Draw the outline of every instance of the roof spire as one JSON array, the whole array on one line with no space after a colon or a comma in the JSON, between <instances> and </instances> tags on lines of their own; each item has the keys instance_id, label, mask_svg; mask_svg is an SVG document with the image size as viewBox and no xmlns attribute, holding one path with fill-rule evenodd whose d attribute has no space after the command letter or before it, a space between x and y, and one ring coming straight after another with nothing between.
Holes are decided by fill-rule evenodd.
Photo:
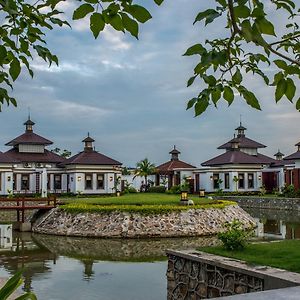
<instances>
[{"instance_id":1,"label":"roof spire","mask_svg":"<svg viewBox=\"0 0 300 300\"><path fill-rule=\"evenodd\" d=\"M28 118L26 122L23 124L27 127L25 127L26 129L26 133L34 132L33 131L33 125L35 125L35 124L32 120L31 122L30 113L30 109L28 106Z\"/></svg>"},{"instance_id":2,"label":"roof spire","mask_svg":"<svg viewBox=\"0 0 300 300\"><path fill-rule=\"evenodd\" d=\"M168 153L171 154L171 161L178 161L179 159L178 157L181 152L176 149L176 145L174 145L174 149Z\"/></svg>"},{"instance_id":3,"label":"roof spire","mask_svg":"<svg viewBox=\"0 0 300 300\"><path fill-rule=\"evenodd\" d=\"M93 149L93 142L95 141L92 137L91 139L90 135L88 131L88 136L83 140L81 141L85 143L84 150L85 152L92 151L93 151L94 147Z\"/></svg>"},{"instance_id":4,"label":"roof spire","mask_svg":"<svg viewBox=\"0 0 300 300\"><path fill-rule=\"evenodd\" d=\"M242 116L240 113L240 120L239 127L238 127L234 130L237 130L237 136L238 138L245 137L245 133L244 131L248 129L246 128L242 125Z\"/></svg>"},{"instance_id":5,"label":"roof spire","mask_svg":"<svg viewBox=\"0 0 300 300\"><path fill-rule=\"evenodd\" d=\"M274 155L277 161L278 160L282 160L284 155L283 152L282 154L278 148L278 152L275 154Z\"/></svg>"}]
</instances>

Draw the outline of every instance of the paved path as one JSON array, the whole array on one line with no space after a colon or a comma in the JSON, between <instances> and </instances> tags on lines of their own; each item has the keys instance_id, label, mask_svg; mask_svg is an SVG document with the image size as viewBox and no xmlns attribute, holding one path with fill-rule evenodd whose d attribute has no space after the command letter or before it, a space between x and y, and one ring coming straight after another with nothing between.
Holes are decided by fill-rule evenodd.
<instances>
[{"instance_id":1,"label":"paved path","mask_svg":"<svg viewBox=\"0 0 300 300\"><path fill-rule=\"evenodd\" d=\"M226 297L215 298L213 299L232 300L272 300L270 299L277 300L299 300L300 298L300 287L292 287L290 288L286 288L274 290L270 290L261 292L251 293L232 296Z\"/></svg>"}]
</instances>

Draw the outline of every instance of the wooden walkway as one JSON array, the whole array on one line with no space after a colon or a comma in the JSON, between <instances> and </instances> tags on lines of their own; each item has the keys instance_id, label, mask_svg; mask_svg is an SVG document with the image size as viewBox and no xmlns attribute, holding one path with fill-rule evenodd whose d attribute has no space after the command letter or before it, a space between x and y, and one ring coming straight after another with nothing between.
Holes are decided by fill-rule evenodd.
<instances>
[{"instance_id":1,"label":"wooden walkway","mask_svg":"<svg viewBox=\"0 0 300 300\"><path fill-rule=\"evenodd\" d=\"M25 211L28 210L36 210L34 209L43 210L49 210L56 207L57 205L57 200L55 196L51 196L53 197L45 198L28 198L24 197L20 198L0 198L0 210L15 210L17 213L17 221L20 222L20 220L23 224L25 221Z\"/></svg>"}]
</instances>

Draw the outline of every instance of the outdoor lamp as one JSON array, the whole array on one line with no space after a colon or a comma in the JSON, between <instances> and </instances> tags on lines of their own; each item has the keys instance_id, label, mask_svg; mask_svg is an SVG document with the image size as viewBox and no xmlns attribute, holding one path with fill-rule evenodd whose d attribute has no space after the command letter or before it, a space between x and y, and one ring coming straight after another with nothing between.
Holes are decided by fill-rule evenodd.
<instances>
[{"instance_id":1,"label":"outdoor lamp","mask_svg":"<svg viewBox=\"0 0 300 300\"><path fill-rule=\"evenodd\" d=\"M9 183L11 180L11 176L8 176L7 179Z\"/></svg>"},{"instance_id":2,"label":"outdoor lamp","mask_svg":"<svg viewBox=\"0 0 300 300\"><path fill-rule=\"evenodd\" d=\"M80 181L81 181L81 176L79 176L77 180Z\"/></svg>"},{"instance_id":3,"label":"outdoor lamp","mask_svg":"<svg viewBox=\"0 0 300 300\"><path fill-rule=\"evenodd\" d=\"M213 176L210 176L210 180L213 180Z\"/></svg>"},{"instance_id":4,"label":"outdoor lamp","mask_svg":"<svg viewBox=\"0 0 300 300\"><path fill-rule=\"evenodd\" d=\"M258 179L261 180L262 178L261 174L260 176L259 174Z\"/></svg>"},{"instance_id":5,"label":"outdoor lamp","mask_svg":"<svg viewBox=\"0 0 300 300\"><path fill-rule=\"evenodd\" d=\"M181 194L181 201L187 201L188 199L188 192L184 191L182 191Z\"/></svg>"},{"instance_id":6,"label":"outdoor lamp","mask_svg":"<svg viewBox=\"0 0 300 300\"><path fill-rule=\"evenodd\" d=\"M205 197L205 189L200 189L199 192L199 197Z\"/></svg>"}]
</instances>

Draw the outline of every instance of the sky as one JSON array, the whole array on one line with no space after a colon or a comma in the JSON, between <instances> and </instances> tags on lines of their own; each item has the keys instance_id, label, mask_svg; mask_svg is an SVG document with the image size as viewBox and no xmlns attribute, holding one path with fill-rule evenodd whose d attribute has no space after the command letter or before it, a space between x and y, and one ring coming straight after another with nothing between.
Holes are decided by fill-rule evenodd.
<instances>
[{"instance_id":1,"label":"sky","mask_svg":"<svg viewBox=\"0 0 300 300\"><path fill-rule=\"evenodd\" d=\"M189 77L193 75L193 69L197 62L197 58L181 56L189 46L224 33L224 25L220 22L203 28L203 24L191 25L197 13L206 8L213 1L185 0L166 0L161 7L156 7L150 0L142 1L151 12L153 18L141 26L139 40L107 28L96 41L89 29L89 22L85 20L72 23L72 30L68 28L48 31L46 38L49 49L59 57L59 67L50 67L40 59L36 59L31 63L35 74L33 80L23 70L14 87L13 95L18 101L18 108L4 106L0 116L2 133L0 137L0 151L8 150L4 144L24 131L24 125L30 108L31 118L36 124L33 131L55 142L49 149L57 147L70 150L74 155L83 149L82 140L89 133L95 140L96 150L122 162L126 166L135 166L138 161L146 157L157 165L170 159L168 152L175 146L181 151L181 159L196 166L222 152L216 148L233 137L234 129L239 125L240 115L244 126L248 129L245 135L268 146L262 153L272 156L280 149L286 155L296 151L294 144L300 141L300 135L297 129L300 125L300 113L285 99L275 105L274 90L265 87L261 80L250 76L247 80L247 87L255 91L262 104L262 111L253 110L239 97L229 109L224 101L218 108L211 107L200 117L194 118L193 110L185 111L187 100L195 96L201 89L200 82L187 89L186 84ZM61 9L65 10L67 20L75 6L74 2L63 2Z\"/></svg>"}]
</instances>

